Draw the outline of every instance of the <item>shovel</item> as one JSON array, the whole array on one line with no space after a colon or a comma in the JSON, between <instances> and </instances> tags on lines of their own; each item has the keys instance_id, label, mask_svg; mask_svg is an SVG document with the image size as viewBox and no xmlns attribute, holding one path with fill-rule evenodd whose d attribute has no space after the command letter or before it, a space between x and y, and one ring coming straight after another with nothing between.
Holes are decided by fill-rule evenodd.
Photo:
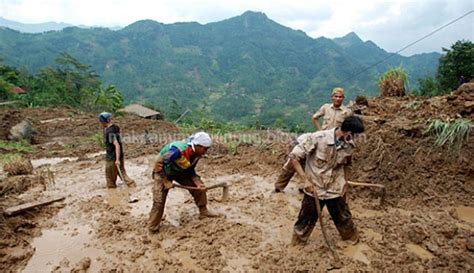
<instances>
[{"instance_id":1,"label":"shovel","mask_svg":"<svg viewBox=\"0 0 474 273\"><path fill-rule=\"evenodd\" d=\"M228 199L229 191L229 187L227 183L226 182L222 182L217 184L202 188L197 187L189 186L182 185L176 182L174 182L172 183L173 187L181 188L189 190L208 190L222 187L223 191L223 194L221 200L218 201L220 202L224 202Z\"/></svg>"}]
</instances>

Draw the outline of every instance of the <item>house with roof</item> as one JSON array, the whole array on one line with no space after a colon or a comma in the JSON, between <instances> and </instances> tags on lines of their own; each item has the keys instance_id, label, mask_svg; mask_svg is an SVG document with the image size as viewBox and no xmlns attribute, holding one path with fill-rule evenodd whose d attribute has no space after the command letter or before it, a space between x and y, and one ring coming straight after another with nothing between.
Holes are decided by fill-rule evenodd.
<instances>
[{"instance_id":1,"label":"house with roof","mask_svg":"<svg viewBox=\"0 0 474 273\"><path fill-rule=\"evenodd\" d=\"M162 114L154 110L143 106L139 104L131 104L124 107L126 108L121 109L122 112L133 114L147 119L162 119Z\"/></svg>"}]
</instances>

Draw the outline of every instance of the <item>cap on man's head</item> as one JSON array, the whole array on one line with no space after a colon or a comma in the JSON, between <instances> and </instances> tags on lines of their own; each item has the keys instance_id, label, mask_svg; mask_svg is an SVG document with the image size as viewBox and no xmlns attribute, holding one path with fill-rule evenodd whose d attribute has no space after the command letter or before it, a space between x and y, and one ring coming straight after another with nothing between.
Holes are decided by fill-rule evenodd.
<instances>
[{"instance_id":1,"label":"cap on man's head","mask_svg":"<svg viewBox=\"0 0 474 273\"><path fill-rule=\"evenodd\" d=\"M192 146L194 151L194 145L199 145L205 147L210 147L212 144L212 140L208 133L202 132L198 132L189 138L189 142L188 144Z\"/></svg>"},{"instance_id":2,"label":"cap on man's head","mask_svg":"<svg viewBox=\"0 0 474 273\"><path fill-rule=\"evenodd\" d=\"M112 116L112 114L108 112L102 112L98 117L100 122L102 123L106 123L110 122L110 120Z\"/></svg>"},{"instance_id":3,"label":"cap on man's head","mask_svg":"<svg viewBox=\"0 0 474 273\"><path fill-rule=\"evenodd\" d=\"M332 91L332 95L330 96L336 95L334 94L339 93L343 96L345 95L344 93L344 89L339 87L334 88Z\"/></svg>"}]
</instances>

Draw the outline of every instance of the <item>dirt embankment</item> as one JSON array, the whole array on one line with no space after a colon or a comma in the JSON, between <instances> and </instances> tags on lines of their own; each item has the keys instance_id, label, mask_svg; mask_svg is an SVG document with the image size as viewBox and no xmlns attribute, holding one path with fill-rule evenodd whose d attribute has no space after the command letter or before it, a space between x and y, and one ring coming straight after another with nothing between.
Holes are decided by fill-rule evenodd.
<instances>
[{"instance_id":1,"label":"dirt embankment","mask_svg":"<svg viewBox=\"0 0 474 273\"><path fill-rule=\"evenodd\" d=\"M225 214L225 218L199 220L191 196L182 189L170 190L160 233L153 235L148 234L145 227L152 200L150 169L154 156L170 134L177 133L171 124L126 116L116 120L129 139L126 144L127 172L137 182L137 187L129 190L123 184L113 190L105 189L102 158L94 153L102 150L93 138L100 130L94 115L76 112L70 109L22 110L15 114L30 118L38 128L40 139L32 156L36 174L47 169L54 173L54 184L33 183L25 193L2 197L0 207L10 206L47 195L64 194L67 200L14 217L3 218L0 257L1 271L12 270L81 271L132 271L136 272L167 271L324 271L331 267L331 257L317 226L306 246L290 246L292 227L299 211L302 197L298 190L301 182L295 177L283 194L272 194L273 184L285 159L287 143L291 135L277 131L236 133L229 137L216 140L208 155L198 166L198 171L207 185L226 181L231 185L229 201L222 203L218 202L222 193L217 189L208 191L209 207ZM332 221L326 221L329 235L342 259L342 271L371 270L401 270L470 271L474 269L474 245L473 162L474 146L471 138L457 151L435 147L433 137L424 133L427 120L460 116L473 120L472 85L467 85L450 95L428 99L412 97L398 98L372 98L363 116L368 132L359 140L354 159L354 181L384 184L387 188L386 203L380 207L375 190L352 188L349 202L355 222L361 234L361 241L354 246L341 241ZM42 157L70 156L66 161ZM137 198L139 202L131 203L127 201ZM324 218L330 219L326 211Z\"/></svg>"},{"instance_id":2,"label":"dirt embankment","mask_svg":"<svg viewBox=\"0 0 474 273\"><path fill-rule=\"evenodd\" d=\"M410 205L417 206L420 202L434 205L444 204L454 201L467 205L472 205L472 197L474 193L474 163L471 159L474 153L473 129L468 138L460 148L445 146L436 148L434 137L426 133L427 123L431 120L438 119L447 120L461 117L472 121L474 117L474 83L469 83L462 86L450 95L425 99L417 97L391 98L374 98L370 100L370 106L364 113L363 117L366 127L366 134L360 139L354 162L355 179L375 183L382 183L387 186L389 201L395 204L401 200Z\"/></svg>"}]
</instances>

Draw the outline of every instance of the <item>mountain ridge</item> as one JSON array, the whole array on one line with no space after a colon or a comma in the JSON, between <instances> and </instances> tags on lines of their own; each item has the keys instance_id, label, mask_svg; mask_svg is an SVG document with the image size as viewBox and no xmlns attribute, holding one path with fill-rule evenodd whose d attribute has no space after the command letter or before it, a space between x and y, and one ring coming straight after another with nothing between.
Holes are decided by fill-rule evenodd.
<instances>
[{"instance_id":1,"label":"mountain ridge","mask_svg":"<svg viewBox=\"0 0 474 273\"><path fill-rule=\"evenodd\" d=\"M128 102L150 102L166 112L171 110L172 101L178 102L178 108L200 109L217 119L225 121L250 122L257 120L265 125L270 125L280 119L292 126L307 124L307 114L329 100L329 91L336 86L342 86L348 90L348 99L361 95L374 95L378 93L375 83L377 76L384 72L390 67L402 65L407 71L413 84L418 77L434 74L440 54L427 54L405 57L386 52L371 41L363 41L353 32L336 39L321 37L313 39L301 31L294 30L270 19L264 13L248 11L241 15L216 22L201 24L194 22L165 24L150 20L141 20L115 31L105 28L84 29L71 26L62 30L40 34L26 34L0 29L0 54L8 64L36 71L46 65L53 65L55 57L62 52L67 52L82 62L90 65L108 83L114 84L123 92ZM388 60L371 68L374 63L384 59ZM353 79L349 79L361 71L365 71Z\"/></svg>"}]
</instances>

